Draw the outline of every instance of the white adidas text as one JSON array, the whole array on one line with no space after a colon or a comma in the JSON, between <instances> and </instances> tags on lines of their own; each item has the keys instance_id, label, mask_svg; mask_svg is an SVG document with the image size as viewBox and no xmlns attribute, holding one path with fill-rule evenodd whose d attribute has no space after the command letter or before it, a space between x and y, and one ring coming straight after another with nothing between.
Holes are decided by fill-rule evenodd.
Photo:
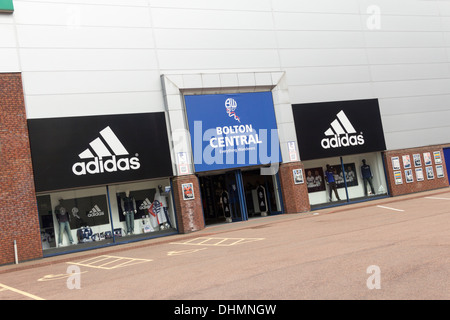
<instances>
[{"instance_id":1,"label":"white adidas text","mask_svg":"<svg viewBox=\"0 0 450 320\"><path fill-rule=\"evenodd\" d=\"M127 158L123 158L117 159L116 156L112 156L112 158L105 161L101 158L95 157L93 161L85 162L77 162L72 166L72 170L74 174L79 176L89 174L97 174L107 172L114 172L121 171L136 170L140 168L140 163L138 157Z\"/></svg>"}]
</instances>

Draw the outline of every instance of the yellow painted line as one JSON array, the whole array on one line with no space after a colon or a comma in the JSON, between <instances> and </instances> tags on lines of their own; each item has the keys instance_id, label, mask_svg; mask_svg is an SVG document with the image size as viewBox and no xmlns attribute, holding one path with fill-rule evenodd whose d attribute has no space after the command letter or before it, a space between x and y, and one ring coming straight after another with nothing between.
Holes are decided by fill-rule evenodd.
<instances>
[{"instance_id":1,"label":"yellow painted line","mask_svg":"<svg viewBox=\"0 0 450 320\"><path fill-rule=\"evenodd\" d=\"M46 300L44 299L34 295L17 289L1 284L0 283L0 288L1 286L4 290L8 290L22 295L35 300Z\"/></svg>"},{"instance_id":2,"label":"yellow painted line","mask_svg":"<svg viewBox=\"0 0 450 320\"><path fill-rule=\"evenodd\" d=\"M247 243L251 242L264 240L266 238L198 238L184 242L174 242L170 244L174 244L187 245L212 246L231 246L239 244Z\"/></svg>"},{"instance_id":3,"label":"yellow painted line","mask_svg":"<svg viewBox=\"0 0 450 320\"><path fill-rule=\"evenodd\" d=\"M134 265L141 263L150 262L154 260L148 259L143 259L131 258L112 256L103 255L98 257L86 260L79 262L67 262L67 264L76 265L93 268L108 270Z\"/></svg>"}]
</instances>

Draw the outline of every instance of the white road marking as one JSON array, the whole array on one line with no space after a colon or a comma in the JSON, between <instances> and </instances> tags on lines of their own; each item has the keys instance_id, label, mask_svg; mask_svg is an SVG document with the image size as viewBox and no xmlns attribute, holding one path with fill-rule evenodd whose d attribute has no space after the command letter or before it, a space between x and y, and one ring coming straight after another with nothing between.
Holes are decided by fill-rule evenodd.
<instances>
[{"instance_id":1,"label":"white road marking","mask_svg":"<svg viewBox=\"0 0 450 320\"><path fill-rule=\"evenodd\" d=\"M440 200L445 200L450 201L450 198L433 197L425 197L425 199Z\"/></svg>"},{"instance_id":2,"label":"white road marking","mask_svg":"<svg viewBox=\"0 0 450 320\"><path fill-rule=\"evenodd\" d=\"M401 212L403 212L406 210L399 209L388 207L378 205L377 207L389 210Z\"/></svg>"}]
</instances>

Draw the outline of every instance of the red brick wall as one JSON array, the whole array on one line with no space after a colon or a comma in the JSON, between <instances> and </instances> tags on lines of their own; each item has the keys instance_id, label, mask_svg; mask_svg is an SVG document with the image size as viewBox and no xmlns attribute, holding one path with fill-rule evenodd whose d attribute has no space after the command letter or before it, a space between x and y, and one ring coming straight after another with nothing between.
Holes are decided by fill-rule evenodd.
<instances>
[{"instance_id":1,"label":"red brick wall","mask_svg":"<svg viewBox=\"0 0 450 320\"><path fill-rule=\"evenodd\" d=\"M443 150L442 146L431 146L427 147L388 151L384 153L387 175L389 182L390 195L396 196L425 191L447 187L450 185L449 184ZM405 170L402 157L406 155L409 155L411 162L411 169L413 174L414 182L410 183L406 183ZM434 175L434 179L431 180L427 179L426 167L423 154L429 152L433 161L431 165L433 167ZM444 173L445 177L441 178L437 178L436 165L433 154L436 151L440 151ZM420 154L422 163L421 167L423 171L424 179L423 181L417 181L417 178L415 170L416 169L413 156L415 154ZM400 162L400 170L395 170L393 168L392 157L398 157ZM395 181L394 172L400 171L403 183L401 184L396 184Z\"/></svg>"},{"instance_id":2,"label":"red brick wall","mask_svg":"<svg viewBox=\"0 0 450 320\"><path fill-rule=\"evenodd\" d=\"M310 211L310 206L308 192L305 178L306 179L304 167L301 162L295 162L293 163L285 163L280 165L279 172L282 196L283 196L284 212L287 213L293 213L306 212ZM303 171L304 180L305 180L303 184L294 184L293 169L302 169Z\"/></svg>"},{"instance_id":3,"label":"red brick wall","mask_svg":"<svg viewBox=\"0 0 450 320\"><path fill-rule=\"evenodd\" d=\"M193 175L187 175L173 178L173 191L178 227L179 233L188 233L201 230L205 228L205 225L199 183L197 176ZM194 199L188 200L184 200L182 186L184 183L193 183Z\"/></svg>"},{"instance_id":4,"label":"red brick wall","mask_svg":"<svg viewBox=\"0 0 450 320\"><path fill-rule=\"evenodd\" d=\"M14 252L13 241L17 241L19 262L42 257L42 250L40 238L39 224L34 185L30 150L22 84L21 73L0 74L0 265L14 263Z\"/></svg>"}]
</instances>

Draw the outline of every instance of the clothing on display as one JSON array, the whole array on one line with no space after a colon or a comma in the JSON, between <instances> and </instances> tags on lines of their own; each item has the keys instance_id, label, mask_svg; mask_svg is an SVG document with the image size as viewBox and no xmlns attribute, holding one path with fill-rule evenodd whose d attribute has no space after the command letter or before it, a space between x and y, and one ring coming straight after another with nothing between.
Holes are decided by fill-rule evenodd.
<instances>
[{"instance_id":1,"label":"clothing on display","mask_svg":"<svg viewBox=\"0 0 450 320\"><path fill-rule=\"evenodd\" d=\"M361 174L363 178L363 182L364 190L366 196L368 195L367 184L370 186L372 194L375 194L375 191L373 185L373 177L370 166L367 163L366 165L366 160L362 160L363 165L361 167Z\"/></svg>"},{"instance_id":2,"label":"clothing on display","mask_svg":"<svg viewBox=\"0 0 450 320\"><path fill-rule=\"evenodd\" d=\"M66 209L63 205L61 199L59 203L55 208L55 214L57 219L59 223L59 234L58 245L61 246L63 242L63 238L64 232L66 232L68 236L70 244L74 244L73 238L72 237L70 225L69 220L70 222L70 217Z\"/></svg>"}]
</instances>

